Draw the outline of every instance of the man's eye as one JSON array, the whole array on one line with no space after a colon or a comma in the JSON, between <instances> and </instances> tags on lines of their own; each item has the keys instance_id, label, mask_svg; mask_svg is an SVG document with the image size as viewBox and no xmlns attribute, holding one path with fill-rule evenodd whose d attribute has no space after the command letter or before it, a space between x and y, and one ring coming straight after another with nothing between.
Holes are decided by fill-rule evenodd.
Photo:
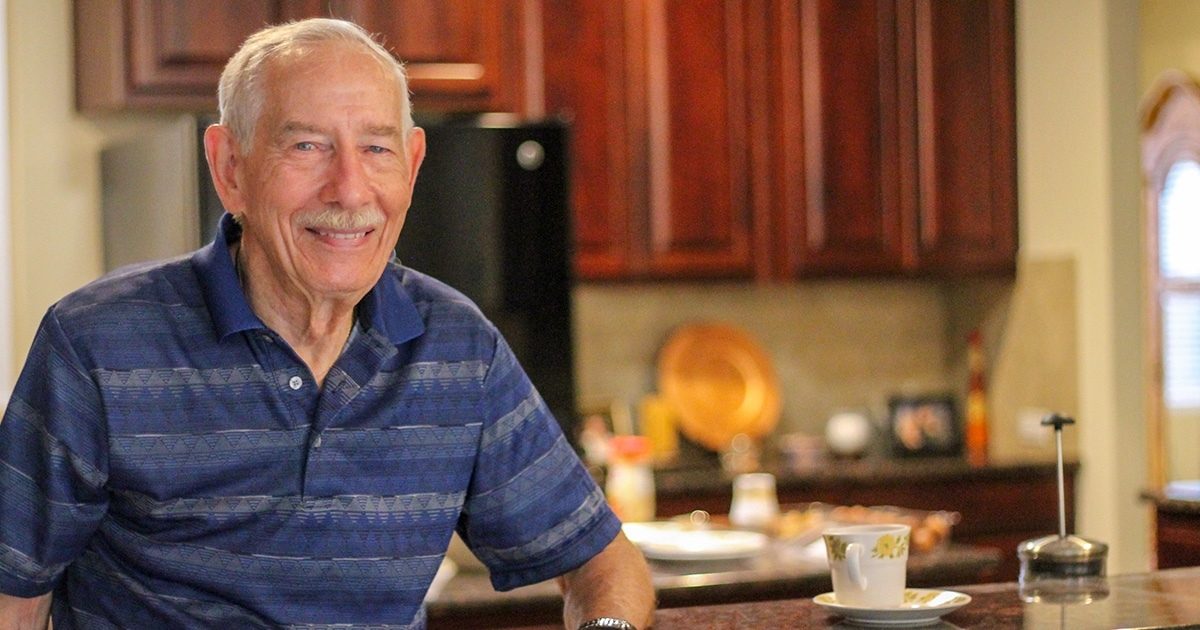
<instances>
[{"instance_id":1,"label":"man's eye","mask_svg":"<svg viewBox=\"0 0 1200 630\"><path fill-rule=\"evenodd\" d=\"M294 148L300 151L312 151L317 148L315 143L306 141L295 143Z\"/></svg>"},{"instance_id":2,"label":"man's eye","mask_svg":"<svg viewBox=\"0 0 1200 630\"><path fill-rule=\"evenodd\" d=\"M382 146L376 145L371 145L367 147L368 152L375 154L384 154L390 151L388 148Z\"/></svg>"}]
</instances>

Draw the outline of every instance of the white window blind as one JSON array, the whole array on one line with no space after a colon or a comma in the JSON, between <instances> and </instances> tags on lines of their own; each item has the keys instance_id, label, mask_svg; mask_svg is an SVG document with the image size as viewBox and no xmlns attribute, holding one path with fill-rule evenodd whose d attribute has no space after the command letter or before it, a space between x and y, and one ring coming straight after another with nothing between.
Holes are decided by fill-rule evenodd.
<instances>
[{"instance_id":1,"label":"white window blind","mask_svg":"<svg viewBox=\"0 0 1200 630\"><path fill-rule=\"evenodd\" d=\"M1161 294L1164 385L1164 401L1169 409L1200 408L1200 291L1170 288L1178 281L1200 281L1200 164L1194 161L1182 161L1173 165L1167 176L1159 206L1159 260L1160 274L1167 287Z\"/></svg>"}]
</instances>

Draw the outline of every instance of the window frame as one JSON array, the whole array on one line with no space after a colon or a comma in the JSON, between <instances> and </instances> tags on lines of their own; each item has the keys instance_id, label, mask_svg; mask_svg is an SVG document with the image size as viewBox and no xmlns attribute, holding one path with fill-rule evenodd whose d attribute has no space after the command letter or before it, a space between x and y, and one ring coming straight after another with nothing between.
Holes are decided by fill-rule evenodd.
<instances>
[{"instance_id":1,"label":"window frame","mask_svg":"<svg viewBox=\"0 0 1200 630\"><path fill-rule=\"evenodd\" d=\"M1191 294L1200 297L1200 279L1180 279L1163 277L1160 266L1160 203L1170 171L1176 164L1186 161L1200 162L1200 84L1182 71L1169 70L1159 77L1142 106L1141 147L1144 205L1143 217L1145 294L1143 301L1146 316L1144 331L1147 433L1149 452L1149 481L1152 489L1162 489L1168 481L1169 461L1165 443L1166 429L1165 372L1163 338L1164 297L1168 294Z\"/></svg>"}]
</instances>

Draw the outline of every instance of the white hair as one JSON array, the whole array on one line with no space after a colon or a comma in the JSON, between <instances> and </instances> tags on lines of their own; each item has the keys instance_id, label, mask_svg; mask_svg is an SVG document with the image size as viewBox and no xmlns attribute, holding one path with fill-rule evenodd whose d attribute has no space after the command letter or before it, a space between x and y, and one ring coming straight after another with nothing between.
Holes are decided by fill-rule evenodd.
<instances>
[{"instance_id":1,"label":"white hair","mask_svg":"<svg viewBox=\"0 0 1200 630\"><path fill-rule=\"evenodd\" d=\"M407 78L402 64L368 33L358 25L347 21L329 18L313 18L268 27L249 36L236 53L230 58L221 75L218 88L218 100L220 123L231 129L243 152L248 152L252 145L254 132L263 108L265 97L263 78L270 61L287 53L304 49L324 42L344 42L358 45L378 59L384 67L393 70L401 96L399 113L405 140L413 126Z\"/></svg>"}]
</instances>

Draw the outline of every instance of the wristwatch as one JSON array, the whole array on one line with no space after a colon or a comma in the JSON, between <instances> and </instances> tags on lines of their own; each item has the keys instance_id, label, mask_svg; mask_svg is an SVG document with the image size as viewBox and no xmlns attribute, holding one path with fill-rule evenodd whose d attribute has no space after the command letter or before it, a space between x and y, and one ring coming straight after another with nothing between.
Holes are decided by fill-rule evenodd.
<instances>
[{"instance_id":1,"label":"wristwatch","mask_svg":"<svg viewBox=\"0 0 1200 630\"><path fill-rule=\"evenodd\" d=\"M580 625L578 630L637 630L634 625L622 619L609 617L600 617L585 622Z\"/></svg>"}]
</instances>

